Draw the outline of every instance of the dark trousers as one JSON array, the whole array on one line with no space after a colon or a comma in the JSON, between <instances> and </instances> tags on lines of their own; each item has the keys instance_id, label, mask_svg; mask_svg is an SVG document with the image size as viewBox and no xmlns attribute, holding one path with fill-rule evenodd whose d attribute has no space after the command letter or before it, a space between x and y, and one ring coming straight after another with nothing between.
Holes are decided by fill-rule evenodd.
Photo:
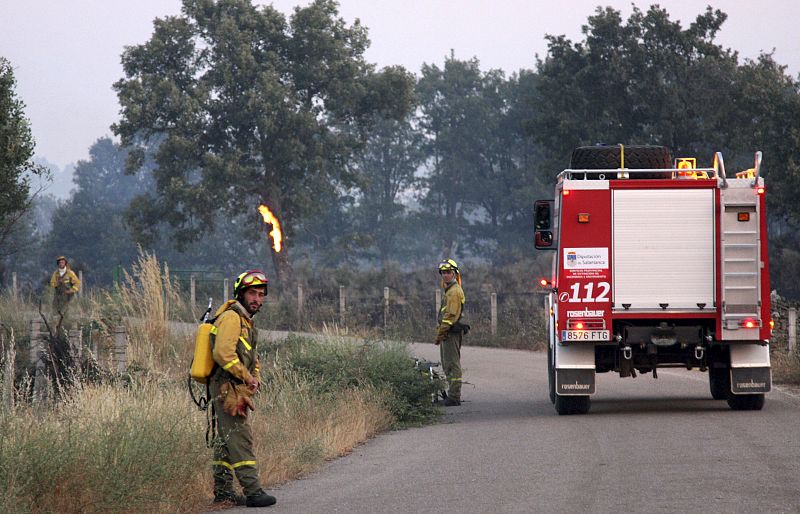
<instances>
[{"instance_id":1,"label":"dark trousers","mask_svg":"<svg viewBox=\"0 0 800 514\"><path fill-rule=\"evenodd\" d=\"M444 341L440 345L440 356L443 369L449 384L448 391L448 397L460 401L461 397L462 373L460 362L460 353L462 341L462 334L458 334L448 333Z\"/></svg>"}]
</instances>

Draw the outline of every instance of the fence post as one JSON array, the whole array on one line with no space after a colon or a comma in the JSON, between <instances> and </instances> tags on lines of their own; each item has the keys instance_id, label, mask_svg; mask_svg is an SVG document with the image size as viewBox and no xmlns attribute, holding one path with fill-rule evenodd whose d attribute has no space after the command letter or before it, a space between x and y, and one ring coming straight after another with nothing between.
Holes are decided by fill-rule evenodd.
<instances>
[{"instance_id":1,"label":"fence post","mask_svg":"<svg viewBox=\"0 0 800 514\"><path fill-rule=\"evenodd\" d=\"M15 374L15 369L14 365L15 359L15 341L14 328L9 328L10 340L7 348L6 348L2 330L0 333L0 346L4 353L4 370L3 374L4 378L2 382L2 392L3 404L7 412L10 414L14 406L13 386Z\"/></svg>"},{"instance_id":2,"label":"fence post","mask_svg":"<svg viewBox=\"0 0 800 514\"><path fill-rule=\"evenodd\" d=\"M496 335L497 329L497 293L491 293L490 299L491 321L491 335Z\"/></svg>"},{"instance_id":3,"label":"fence post","mask_svg":"<svg viewBox=\"0 0 800 514\"><path fill-rule=\"evenodd\" d=\"M388 328L389 310L389 287L384 287L384 328Z\"/></svg>"},{"instance_id":4,"label":"fence post","mask_svg":"<svg viewBox=\"0 0 800 514\"><path fill-rule=\"evenodd\" d=\"M195 274L190 274L190 307L192 315L196 317L196 278Z\"/></svg>"},{"instance_id":5,"label":"fence post","mask_svg":"<svg viewBox=\"0 0 800 514\"><path fill-rule=\"evenodd\" d=\"M114 354L114 362L116 365L117 371L121 373L127 369L127 331L125 325L114 327L114 346L113 350Z\"/></svg>"},{"instance_id":6,"label":"fence post","mask_svg":"<svg viewBox=\"0 0 800 514\"><path fill-rule=\"evenodd\" d=\"M78 275L79 281L81 285L78 291L77 292L77 296L82 296L85 288L83 270L78 270Z\"/></svg>"},{"instance_id":7,"label":"fence post","mask_svg":"<svg viewBox=\"0 0 800 514\"><path fill-rule=\"evenodd\" d=\"M303 289L302 285L298 283L297 286L297 316L299 321L302 316L304 302L303 293Z\"/></svg>"},{"instance_id":8,"label":"fence post","mask_svg":"<svg viewBox=\"0 0 800 514\"><path fill-rule=\"evenodd\" d=\"M339 286L339 306L340 324L345 325L346 301L346 293L345 286Z\"/></svg>"},{"instance_id":9,"label":"fence post","mask_svg":"<svg viewBox=\"0 0 800 514\"><path fill-rule=\"evenodd\" d=\"M36 363L40 356L42 349L41 327L42 323L39 319L35 319L30 322L31 327L29 363L33 364Z\"/></svg>"},{"instance_id":10,"label":"fence post","mask_svg":"<svg viewBox=\"0 0 800 514\"><path fill-rule=\"evenodd\" d=\"M224 302L227 302L229 299L229 280L228 278L224 278L223 283L223 290L224 288L223 294Z\"/></svg>"},{"instance_id":11,"label":"fence post","mask_svg":"<svg viewBox=\"0 0 800 514\"><path fill-rule=\"evenodd\" d=\"M82 333L79 327L68 331L68 342L70 350L72 356L76 358L79 363L82 357L82 341L81 339Z\"/></svg>"},{"instance_id":12,"label":"fence post","mask_svg":"<svg viewBox=\"0 0 800 514\"><path fill-rule=\"evenodd\" d=\"M435 302L436 302L434 311L436 320L438 323L438 318L440 307L441 309L442 295L442 290L441 288L437 288L435 292Z\"/></svg>"},{"instance_id":13,"label":"fence post","mask_svg":"<svg viewBox=\"0 0 800 514\"><path fill-rule=\"evenodd\" d=\"M793 353L795 351L797 340L797 334L796 330L797 324L797 311L795 307L790 307L788 310L788 349L789 353Z\"/></svg>"},{"instance_id":14,"label":"fence post","mask_svg":"<svg viewBox=\"0 0 800 514\"><path fill-rule=\"evenodd\" d=\"M43 401L45 397L46 381L44 374L44 363L41 358L41 353L44 351L41 330L42 321L38 320L31 320L30 363L35 365L33 391L33 397L35 401Z\"/></svg>"},{"instance_id":15,"label":"fence post","mask_svg":"<svg viewBox=\"0 0 800 514\"><path fill-rule=\"evenodd\" d=\"M18 296L18 289L17 274L16 272L12 272L12 297L15 301L16 300Z\"/></svg>"}]
</instances>

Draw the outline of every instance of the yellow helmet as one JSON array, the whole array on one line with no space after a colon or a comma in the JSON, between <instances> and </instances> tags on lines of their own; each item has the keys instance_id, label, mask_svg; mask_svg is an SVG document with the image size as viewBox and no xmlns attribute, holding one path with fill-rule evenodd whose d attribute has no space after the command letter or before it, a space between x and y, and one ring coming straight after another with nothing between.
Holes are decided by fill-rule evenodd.
<instances>
[{"instance_id":1,"label":"yellow helmet","mask_svg":"<svg viewBox=\"0 0 800 514\"><path fill-rule=\"evenodd\" d=\"M241 292L250 287L261 286L265 286L265 293L268 286L268 278L263 271L256 269L243 272L239 275L235 281L233 291L234 297L238 296Z\"/></svg>"},{"instance_id":2,"label":"yellow helmet","mask_svg":"<svg viewBox=\"0 0 800 514\"><path fill-rule=\"evenodd\" d=\"M438 270L440 274L444 271L453 271L457 274L460 274L459 268L456 262L452 259L445 259L440 262L438 266Z\"/></svg>"}]
</instances>

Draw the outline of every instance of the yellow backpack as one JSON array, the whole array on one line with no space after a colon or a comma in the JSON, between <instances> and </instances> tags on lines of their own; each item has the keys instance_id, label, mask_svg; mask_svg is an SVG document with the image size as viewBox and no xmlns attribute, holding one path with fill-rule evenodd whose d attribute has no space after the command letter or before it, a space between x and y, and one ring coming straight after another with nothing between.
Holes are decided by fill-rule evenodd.
<instances>
[{"instance_id":1,"label":"yellow backpack","mask_svg":"<svg viewBox=\"0 0 800 514\"><path fill-rule=\"evenodd\" d=\"M217 329L213 324L213 320L204 322L198 327L195 338L195 344L194 355L191 366L190 375L193 380L202 384L205 384L212 373L215 364L212 355L211 335L216 333Z\"/></svg>"},{"instance_id":2,"label":"yellow backpack","mask_svg":"<svg viewBox=\"0 0 800 514\"><path fill-rule=\"evenodd\" d=\"M202 384L206 384L214 369L215 364L212 354L212 335L216 335L217 331L217 327L213 324L218 317L210 317L212 306L212 300L210 297L208 307L201 319L201 323L198 328L195 337L195 349L190 371L190 377L195 381ZM230 299L225 306L227 308L235 302Z\"/></svg>"}]
</instances>

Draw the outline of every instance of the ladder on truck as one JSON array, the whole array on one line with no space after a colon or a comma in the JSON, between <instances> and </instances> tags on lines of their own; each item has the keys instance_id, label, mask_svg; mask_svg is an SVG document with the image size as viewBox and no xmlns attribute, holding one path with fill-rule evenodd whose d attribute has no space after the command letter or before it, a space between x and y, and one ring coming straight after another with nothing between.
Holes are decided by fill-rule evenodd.
<instances>
[{"instance_id":1,"label":"ladder on truck","mask_svg":"<svg viewBox=\"0 0 800 514\"><path fill-rule=\"evenodd\" d=\"M724 180L720 194L721 200L721 262L722 326L724 339L748 339L753 338L742 329L744 321L753 321L754 328L761 327L761 246L760 219L761 215L758 195L755 190L758 184L758 171L760 159L758 154L754 176Z\"/></svg>"}]
</instances>

